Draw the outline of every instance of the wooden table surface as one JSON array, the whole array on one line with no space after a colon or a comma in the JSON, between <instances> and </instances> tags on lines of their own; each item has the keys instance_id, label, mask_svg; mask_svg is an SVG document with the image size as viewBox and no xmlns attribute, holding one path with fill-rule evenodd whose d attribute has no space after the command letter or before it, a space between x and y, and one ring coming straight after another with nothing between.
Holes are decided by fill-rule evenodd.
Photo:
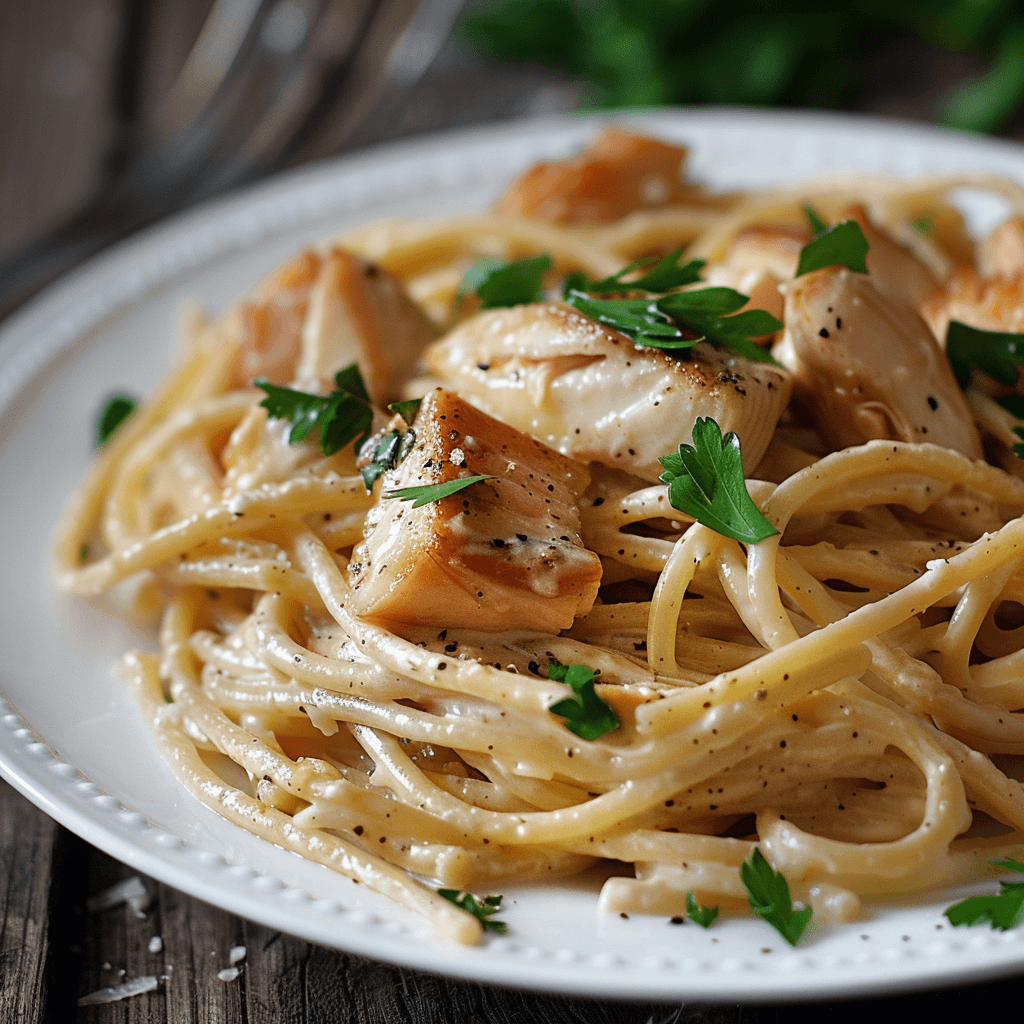
<instances>
[{"instance_id":1,"label":"wooden table surface","mask_svg":"<svg viewBox=\"0 0 1024 1024\"><path fill-rule=\"evenodd\" d=\"M127 903L101 909L89 901L134 873L59 826L0 780L0 1024L144 1022L253 1024L324 1022L442 1024L678 1024L702 1022L728 1024L835 1019L902 1020L912 1015L969 1016L1016 997L1019 979L896 998L821 1004L753 1006L710 1006L600 1001L500 989L393 967L319 947L230 915L150 879L142 879L149 903L140 916ZM16 248L73 210L96 186L110 132L110 62L129 0L37 0L32 5L0 4L0 253ZM363 128L355 140L360 145L421 131L570 107L578 95L571 84L542 70L498 68L469 58L450 44L422 83ZM859 110L925 121L942 86L976 68L966 57L953 61L923 48L896 42L872 55ZM157 93L210 0L154 3L161 61L151 62L146 88ZM158 978L157 989L116 1003L78 1006L80 996L147 974ZM234 947L246 947L236 978L221 979ZM1024 124L1018 120L1005 134L1024 139Z\"/></svg>"}]
</instances>

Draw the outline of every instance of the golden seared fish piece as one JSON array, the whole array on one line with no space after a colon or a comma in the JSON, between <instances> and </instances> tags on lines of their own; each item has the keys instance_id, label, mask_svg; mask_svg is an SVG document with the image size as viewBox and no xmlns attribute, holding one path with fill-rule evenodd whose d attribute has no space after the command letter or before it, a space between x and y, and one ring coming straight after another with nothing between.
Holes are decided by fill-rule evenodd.
<instances>
[{"instance_id":1,"label":"golden seared fish piece","mask_svg":"<svg viewBox=\"0 0 1024 1024\"><path fill-rule=\"evenodd\" d=\"M453 393L438 389L425 396L414 422L415 444L402 461L383 476L381 496L367 517L363 541L354 549L348 572L352 589L346 606L366 620L387 625L459 626L498 632L512 627L556 633L590 610L601 581L599 556L583 547L577 501L591 479L587 468L483 413ZM388 491L413 486L437 484L481 474L494 477L414 509L412 501L384 497Z\"/></svg>"},{"instance_id":2,"label":"golden seared fish piece","mask_svg":"<svg viewBox=\"0 0 1024 1024\"><path fill-rule=\"evenodd\" d=\"M970 411L940 346L913 306L896 292L876 290L869 277L837 265L802 275L787 287L784 335L773 354L793 371L796 396L809 408L823 437L837 449L879 438L938 444L981 459L981 444Z\"/></svg>"},{"instance_id":3,"label":"golden seared fish piece","mask_svg":"<svg viewBox=\"0 0 1024 1024\"><path fill-rule=\"evenodd\" d=\"M980 329L1001 332L1024 332L1024 275L984 277L972 268L960 268L953 273L943 286L921 304L921 313L937 338L944 344L946 332L950 320L956 320Z\"/></svg>"},{"instance_id":4,"label":"golden seared fish piece","mask_svg":"<svg viewBox=\"0 0 1024 1024\"><path fill-rule=\"evenodd\" d=\"M978 250L978 264L983 275L1012 278L1024 273L1024 219L1019 215L1013 215L993 230L982 242Z\"/></svg>"},{"instance_id":5,"label":"golden seared fish piece","mask_svg":"<svg viewBox=\"0 0 1024 1024\"><path fill-rule=\"evenodd\" d=\"M258 376L283 386L293 379L300 352L302 331L308 311L310 292L322 268L322 256L308 249L277 269L256 287L251 294L230 308L209 328L204 341L233 349L235 354L225 386L232 388L248 386Z\"/></svg>"},{"instance_id":6,"label":"golden seared fish piece","mask_svg":"<svg viewBox=\"0 0 1024 1024\"><path fill-rule=\"evenodd\" d=\"M630 338L558 301L485 311L469 319L425 351L424 360L431 374L445 387L450 387L490 414L580 461L596 461L655 482L663 469L657 460L691 439L692 425L698 417L713 417L724 432L734 431L741 438L744 467L749 473L762 457L790 395L789 373L768 363L753 361L703 342L691 348L688 357L636 345Z\"/></svg>"},{"instance_id":7,"label":"golden seared fish piece","mask_svg":"<svg viewBox=\"0 0 1024 1024\"><path fill-rule=\"evenodd\" d=\"M344 250L336 248L323 255L307 251L261 285L258 303L242 303L238 315L250 326L251 340L242 346L242 353L276 352L275 362L248 357L246 385L258 376L311 393L328 395L335 387L334 374L348 364L357 363L371 398L380 408L400 397L401 387L414 368L421 351L437 335L434 326L394 277ZM255 407L234 432L222 456L228 492L251 488L265 481L282 479L317 456L306 447L288 445L289 423L268 421L264 410ZM261 367L275 372L261 374Z\"/></svg>"},{"instance_id":8,"label":"golden seared fish piece","mask_svg":"<svg viewBox=\"0 0 1024 1024\"><path fill-rule=\"evenodd\" d=\"M838 220L853 220L858 223L869 245L866 261L867 269L873 283L878 287L896 292L916 306L934 290L938 282L929 268L906 246L900 243L887 232L873 223L863 205L849 207Z\"/></svg>"},{"instance_id":9,"label":"golden seared fish piece","mask_svg":"<svg viewBox=\"0 0 1024 1024\"><path fill-rule=\"evenodd\" d=\"M703 201L699 189L682 183L688 149L612 126L586 148L566 160L538 164L513 181L494 209L500 215L519 216L567 224L594 224L614 221L634 211L687 202Z\"/></svg>"},{"instance_id":10,"label":"golden seared fish piece","mask_svg":"<svg viewBox=\"0 0 1024 1024\"><path fill-rule=\"evenodd\" d=\"M258 377L310 391L329 389L336 370L356 361L372 399L383 406L395 400L423 348L437 335L432 323L395 277L343 249L335 248L328 252L304 251L269 276L208 329L210 342L236 349L227 386L244 387Z\"/></svg>"},{"instance_id":11,"label":"golden seared fish piece","mask_svg":"<svg viewBox=\"0 0 1024 1024\"><path fill-rule=\"evenodd\" d=\"M972 267L960 267L951 274L939 289L933 292L921 305L921 312L938 338L944 342L948 321L957 320L980 329L1001 332L1024 332L1024 219L1015 215L997 227L979 246L979 270Z\"/></svg>"},{"instance_id":12,"label":"golden seared fish piece","mask_svg":"<svg viewBox=\"0 0 1024 1024\"><path fill-rule=\"evenodd\" d=\"M308 314L303 326L301 356L296 371L296 386L304 390L319 381L330 382L339 369L354 362L358 365L371 398L377 405L384 406L400 397L401 386L410 375L422 350L433 340L437 333L431 321L407 294L398 280L374 265L340 248L334 248L325 258L317 280L310 293Z\"/></svg>"}]
</instances>

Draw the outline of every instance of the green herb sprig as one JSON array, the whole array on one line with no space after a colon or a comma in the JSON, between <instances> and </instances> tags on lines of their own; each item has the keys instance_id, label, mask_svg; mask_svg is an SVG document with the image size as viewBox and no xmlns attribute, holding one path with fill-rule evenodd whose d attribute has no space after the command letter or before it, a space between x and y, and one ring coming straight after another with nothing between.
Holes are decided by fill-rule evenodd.
<instances>
[{"instance_id":1,"label":"green herb sprig","mask_svg":"<svg viewBox=\"0 0 1024 1024\"><path fill-rule=\"evenodd\" d=\"M692 431L693 444L679 444L678 452L659 458L664 471L659 478L669 485L669 503L675 508L692 516L704 525L723 535L745 543L756 543L778 532L757 507L746 490L739 437L733 432L723 436L717 421L710 418L697 418Z\"/></svg>"},{"instance_id":2,"label":"green herb sprig","mask_svg":"<svg viewBox=\"0 0 1024 1024\"><path fill-rule=\"evenodd\" d=\"M704 907L697 902L694 892L692 890L687 893L686 901L687 913L688 918L705 929L709 928L719 915L719 909L718 905L711 907Z\"/></svg>"},{"instance_id":3,"label":"green herb sprig","mask_svg":"<svg viewBox=\"0 0 1024 1024\"><path fill-rule=\"evenodd\" d=\"M743 862L740 868L741 880L747 892L748 902L755 913L778 931L791 946L796 945L812 917L812 910L809 906L799 911L794 910L787 881L781 873L775 872L756 846L749 859Z\"/></svg>"},{"instance_id":4,"label":"green herb sprig","mask_svg":"<svg viewBox=\"0 0 1024 1024\"><path fill-rule=\"evenodd\" d=\"M438 501L481 481L496 478L492 475L481 474L435 484L411 486L385 492L384 497L389 499L396 498L404 500L413 500L413 508L418 508L433 501Z\"/></svg>"},{"instance_id":5,"label":"green herb sprig","mask_svg":"<svg viewBox=\"0 0 1024 1024\"><path fill-rule=\"evenodd\" d=\"M869 250L869 245L859 224L853 220L848 220L820 232L801 250L796 273L797 277L813 271L837 264L841 264L858 273L867 273L866 256Z\"/></svg>"},{"instance_id":6,"label":"green herb sprig","mask_svg":"<svg viewBox=\"0 0 1024 1024\"><path fill-rule=\"evenodd\" d=\"M1024 922L1024 881L1014 882L1001 881L999 895L972 897L951 906L943 912L953 926L974 925L987 923L994 929L1007 930ZM994 865L1013 872L1024 873L1024 864L1011 859L989 861Z\"/></svg>"},{"instance_id":7,"label":"green herb sprig","mask_svg":"<svg viewBox=\"0 0 1024 1024\"><path fill-rule=\"evenodd\" d=\"M480 298L480 309L507 307L540 301L543 296L543 277L552 267L552 260L548 253L511 262L507 262L498 257L484 257L474 262L467 273L456 297L456 303L474 293Z\"/></svg>"},{"instance_id":8,"label":"green herb sprig","mask_svg":"<svg viewBox=\"0 0 1024 1024\"><path fill-rule=\"evenodd\" d=\"M600 108L696 104L837 107L855 97L871 74L865 55L889 40L926 40L925 45L940 52L971 52L987 69L985 73L947 87L936 112L944 125L975 131L995 131L1020 107L1024 89L1020 16L1017 4L995 0L913 0L884 4L866 0L821 0L811 5L802 0L731 0L726 4L632 0L597 6L584 0L493 0L468 6L459 23L460 35L467 44L499 59L545 62L586 85L586 105Z\"/></svg>"},{"instance_id":9,"label":"green herb sprig","mask_svg":"<svg viewBox=\"0 0 1024 1024\"><path fill-rule=\"evenodd\" d=\"M462 893L456 889L438 889L436 893L478 919L484 930L502 934L506 932L507 927L505 923L493 919L493 915L499 910L503 897L500 895L483 897L480 901L472 893Z\"/></svg>"},{"instance_id":10,"label":"green herb sprig","mask_svg":"<svg viewBox=\"0 0 1024 1024\"><path fill-rule=\"evenodd\" d=\"M555 659L548 662L548 676L554 681L566 683L573 690L573 696L561 700L550 706L550 711L564 718L566 728L583 739L592 741L620 727L620 722L614 710L595 692L594 671L583 665L563 665Z\"/></svg>"},{"instance_id":11,"label":"green herb sprig","mask_svg":"<svg viewBox=\"0 0 1024 1024\"><path fill-rule=\"evenodd\" d=\"M110 397L104 405L97 417L95 425L95 444L97 448L103 447L114 433L135 409L137 405L136 400L128 395L117 394Z\"/></svg>"},{"instance_id":12,"label":"green herb sprig","mask_svg":"<svg viewBox=\"0 0 1024 1024\"><path fill-rule=\"evenodd\" d=\"M414 419L422 403L422 399L412 399L393 402L388 405L389 411L395 412L403 418L407 424L412 425Z\"/></svg>"},{"instance_id":13,"label":"green herb sprig","mask_svg":"<svg viewBox=\"0 0 1024 1024\"><path fill-rule=\"evenodd\" d=\"M287 420L293 424L289 435L289 444L301 444L314 429L318 431L322 453L326 456L330 456L355 440L357 450L369 437L372 429L373 411L368 394L357 366L354 362L335 374L336 390L324 397L272 384L262 377L252 382L268 394L260 404L272 418Z\"/></svg>"},{"instance_id":14,"label":"green herb sprig","mask_svg":"<svg viewBox=\"0 0 1024 1024\"><path fill-rule=\"evenodd\" d=\"M415 443L416 437L415 431L411 429L403 432L396 429L387 432L376 445L369 463L360 470L367 491L371 490L375 481L386 472L402 461Z\"/></svg>"},{"instance_id":15,"label":"green herb sprig","mask_svg":"<svg viewBox=\"0 0 1024 1024\"><path fill-rule=\"evenodd\" d=\"M946 339L946 353L955 376L962 387L966 388L970 382L971 368L976 367L1000 383L1011 386L1017 382L1020 365L1024 364L1024 335L1014 333L989 331L976 328L952 319L947 326Z\"/></svg>"},{"instance_id":16,"label":"green herb sprig","mask_svg":"<svg viewBox=\"0 0 1024 1024\"><path fill-rule=\"evenodd\" d=\"M702 259L693 259L680 267L679 263L683 250L679 248L663 257L643 257L631 263L615 274L597 281L588 281L586 275L581 273L570 275L566 281L566 291L573 290L594 294L628 291L642 291L661 293L701 281L700 272L707 263ZM623 280L627 274L649 267L641 276L627 282Z\"/></svg>"},{"instance_id":17,"label":"green herb sprig","mask_svg":"<svg viewBox=\"0 0 1024 1024\"><path fill-rule=\"evenodd\" d=\"M829 227L828 223L809 205L805 205L803 211L810 227L813 236L816 236L827 231Z\"/></svg>"},{"instance_id":18,"label":"green herb sprig","mask_svg":"<svg viewBox=\"0 0 1024 1024\"><path fill-rule=\"evenodd\" d=\"M729 349L749 359L779 365L769 352L750 340L783 328L782 322L763 309L734 313L749 301L749 297L726 287L710 287L687 291L673 292L658 298L596 299L574 288L567 290L565 301L593 319L608 325L629 337L638 345L673 350L687 349L701 341L707 341ZM681 328L686 328L692 336L687 337Z\"/></svg>"}]
</instances>

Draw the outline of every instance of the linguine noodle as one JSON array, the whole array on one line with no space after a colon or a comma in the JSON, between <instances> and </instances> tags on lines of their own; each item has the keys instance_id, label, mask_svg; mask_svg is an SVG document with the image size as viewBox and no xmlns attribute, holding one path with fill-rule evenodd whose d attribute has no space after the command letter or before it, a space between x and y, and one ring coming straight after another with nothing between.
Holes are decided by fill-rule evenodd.
<instances>
[{"instance_id":1,"label":"linguine noodle","mask_svg":"<svg viewBox=\"0 0 1024 1024\"><path fill-rule=\"evenodd\" d=\"M666 486L598 466L578 504L583 544L602 559L602 591L594 607L556 635L511 622L504 632L374 622L350 608L350 562L381 488L367 493L351 445L327 457L310 442L288 448L258 405L265 395L250 383L274 364L307 365L318 311L309 295L324 251L304 254L221 318L198 323L181 367L105 446L66 514L56 545L57 584L86 598L136 578L162 609L158 653L131 653L122 664L164 757L192 795L257 835L370 886L426 917L457 942L477 941L481 923L436 893L438 886L490 893L505 879L542 879L578 872L603 859L633 866L633 876L609 876L599 898L603 911L682 915L689 891L702 903L740 909L747 903L738 868L756 846L819 917L837 922L857 917L861 896L915 892L990 875L988 859L1024 848L1024 789L1010 771L1024 744L1024 511L1024 483L1006 470L938 445L883 438L832 452L796 408L785 415L747 488L779 533L753 545L728 539L669 506ZM503 215L370 226L338 242L394 277L444 332L467 266L478 255L553 257L552 281L576 271L603 278L640 256L681 246L715 265L750 225L801 226L806 203L831 221L853 202L867 205L877 226L911 242L920 260L940 277L964 263L950 191L965 185L993 190L1024 213L1020 186L990 176L966 175L910 182L877 175L635 211L611 223L566 225ZM567 693L545 670L554 661L590 667L621 727L590 742L575 735L549 709ZM924 215L945 228L913 239L910 224ZM250 460L244 473L231 462L242 448Z\"/></svg>"}]
</instances>

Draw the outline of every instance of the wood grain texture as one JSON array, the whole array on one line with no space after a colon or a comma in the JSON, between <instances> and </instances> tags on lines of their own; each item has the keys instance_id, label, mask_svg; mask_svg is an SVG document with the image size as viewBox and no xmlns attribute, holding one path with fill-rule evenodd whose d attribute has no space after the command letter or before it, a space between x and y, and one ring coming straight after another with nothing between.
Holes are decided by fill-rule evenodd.
<instances>
[{"instance_id":1,"label":"wood grain texture","mask_svg":"<svg viewBox=\"0 0 1024 1024\"><path fill-rule=\"evenodd\" d=\"M937 1020L973 1019L982 1008L1016 1004L1021 979L1015 978L951 990L866 1000L754 1006L618 1002L517 991L430 975L315 946L221 911L147 878L142 880L152 898L141 917L128 905L90 910L88 900L134 872L65 831L0 781L0 1023L7 1024L296 1024L820 1024L824 1016L830 1024L888 1024L929 1016ZM78 996L143 975L157 976L157 990L107 1005L75 1007ZM224 981L217 975L228 966L232 946L246 946L238 977ZM151 951L153 937L160 937L162 949Z\"/></svg>"}]
</instances>

